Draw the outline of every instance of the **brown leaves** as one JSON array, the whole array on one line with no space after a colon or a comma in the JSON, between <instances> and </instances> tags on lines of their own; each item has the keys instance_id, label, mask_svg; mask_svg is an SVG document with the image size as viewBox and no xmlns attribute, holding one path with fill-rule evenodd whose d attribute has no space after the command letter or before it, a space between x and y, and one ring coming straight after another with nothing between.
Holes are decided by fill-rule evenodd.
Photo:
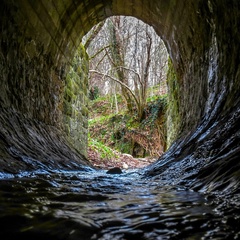
<instances>
[{"instance_id":1,"label":"brown leaves","mask_svg":"<svg viewBox=\"0 0 240 240\"><path fill-rule=\"evenodd\" d=\"M130 169L141 168L146 166L155 161L157 159L145 158L133 158L130 154L118 153L119 158L109 159L103 159L99 156L101 155L95 151L91 149L89 149L88 152L88 158L91 163L97 168L104 169L109 169L113 167L118 167L122 169Z\"/></svg>"}]
</instances>

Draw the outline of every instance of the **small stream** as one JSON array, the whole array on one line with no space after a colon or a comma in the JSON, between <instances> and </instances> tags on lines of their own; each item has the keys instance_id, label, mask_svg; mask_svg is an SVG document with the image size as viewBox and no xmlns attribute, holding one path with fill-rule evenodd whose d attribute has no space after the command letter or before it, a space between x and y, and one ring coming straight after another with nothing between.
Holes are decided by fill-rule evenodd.
<instances>
[{"instance_id":1,"label":"small stream","mask_svg":"<svg viewBox=\"0 0 240 240\"><path fill-rule=\"evenodd\" d=\"M4 179L0 180L0 240L27 239L35 240L39 239L52 240L57 239L72 240L89 239L106 240L131 239L138 240L145 239L149 240L166 239L240 239L239 215L239 209L229 208L222 210L212 201L211 197L186 189L180 186L167 186L151 179L144 179L139 172L130 170L121 174L108 174L103 170L92 170L88 169L84 171L62 171L51 173L33 173L25 177Z\"/></svg>"}]
</instances>

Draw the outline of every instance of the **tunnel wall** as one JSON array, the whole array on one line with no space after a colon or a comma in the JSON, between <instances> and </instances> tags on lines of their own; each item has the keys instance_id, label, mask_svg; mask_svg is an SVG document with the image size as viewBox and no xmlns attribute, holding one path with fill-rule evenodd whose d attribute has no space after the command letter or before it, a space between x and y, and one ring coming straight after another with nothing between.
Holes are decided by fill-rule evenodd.
<instances>
[{"instance_id":1,"label":"tunnel wall","mask_svg":"<svg viewBox=\"0 0 240 240\"><path fill-rule=\"evenodd\" d=\"M3 0L1 4L1 27L2 31L0 64L1 72L0 98L1 106L6 112L6 116L12 115L15 111L21 126L21 118L34 125L36 120L44 125L52 127L61 133L62 137L69 134L63 130L64 118L64 92L67 88L66 76L82 37L96 23L112 15L127 15L139 18L152 26L165 42L175 70L178 87L177 91L180 98L176 99L179 106L178 118L182 121L177 127L176 141L178 148L174 143L169 151L174 158L166 156L166 162L186 160L185 162L196 161L200 167L208 159L211 163L221 161L221 157L218 153L216 146L226 150L221 153L229 157L232 148L236 157L239 152L237 141L239 134L239 128L237 124L239 117L239 90L240 86L239 47L240 38L239 31L239 17L240 2L236 0L211 0L207 1L193 0L186 1L168 0L109 0L79 1L67 0L59 1ZM149 168L149 174L159 174L163 171L157 163ZM2 131L2 140L7 147L11 134ZM39 133L46 142L51 142L47 134L43 135ZM82 150L78 149L80 154L84 155ZM170 94L177 89L170 89ZM72 143L68 141L70 150ZM3 122L1 129L5 129ZM56 139L57 144L62 142ZM14 158L13 154L7 152ZM7 129L11 133L12 129Z\"/></svg>"},{"instance_id":2,"label":"tunnel wall","mask_svg":"<svg viewBox=\"0 0 240 240\"><path fill-rule=\"evenodd\" d=\"M64 92L63 107L63 130L67 135L69 142L71 142L76 149L80 150L83 155L87 157L88 131L88 75L88 69L89 62L88 55L83 45L81 43L77 50L66 77Z\"/></svg>"},{"instance_id":3,"label":"tunnel wall","mask_svg":"<svg viewBox=\"0 0 240 240\"><path fill-rule=\"evenodd\" d=\"M86 161L87 151L87 112L86 108L87 88L87 57L84 50L78 49L82 54L78 62L82 66L74 67L74 59L67 56L60 47L61 43L52 36L58 35L57 18L62 9L55 10L50 17L47 10L49 6L47 0L44 4L40 2L38 8L33 1L2 1L0 10L1 14L0 19L2 31L0 42L1 49L0 54L0 68L1 72L0 97L1 108L0 127L1 131L0 138L1 147L0 156L0 171L15 172L30 169L42 168L41 162L45 164L46 168L55 166L67 168L75 168L80 164L91 164ZM61 41L67 38L67 32L61 32ZM58 60L60 54L64 60L59 64ZM68 73L75 76L70 81ZM65 3L57 7L65 9ZM38 14L39 10L43 11Z\"/></svg>"},{"instance_id":4,"label":"tunnel wall","mask_svg":"<svg viewBox=\"0 0 240 240\"><path fill-rule=\"evenodd\" d=\"M59 119L61 119L60 103L61 101L61 93L64 85L59 72L54 68L53 59L50 53L45 51L45 47L43 43L38 41L37 36L29 37L23 29L29 24L27 19L23 19L22 14L18 8L14 8L14 3L6 1L1 7L1 26L3 30L1 34L1 83L0 88L1 94L0 98L1 106L14 109L29 118L36 119L52 125L59 125ZM18 18L20 22L18 24Z\"/></svg>"}]
</instances>

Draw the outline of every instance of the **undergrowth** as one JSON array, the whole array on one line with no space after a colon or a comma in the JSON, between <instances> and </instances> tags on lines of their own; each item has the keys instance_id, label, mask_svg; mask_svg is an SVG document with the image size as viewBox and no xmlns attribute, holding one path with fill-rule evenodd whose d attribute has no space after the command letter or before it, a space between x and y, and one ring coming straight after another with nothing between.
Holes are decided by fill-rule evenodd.
<instances>
[{"instance_id":1,"label":"undergrowth","mask_svg":"<svg viewBox=\"0 0 240 240\"><path fill-rule=\"evenodd\" d=\"M88 138L88 144L90 149L96 151L98 153L99 153L101 159L105 159L103 160L114 158L118 158L119 156L113 149L107 146L103 143L92 138L91 137L89 133Z\"/></svg>"},{"instance_id":2,"label":"undergrowth","mask_svg":"<svg viewBox=\"0 0 240 240\"><path fill-rule=\"evenodd\" d=\"M92 109L90 114L89 127L89 148L96 150L100 154L101 158L109 159L112 158L117 158L116 152L128 153L136 157L140 157L153 156L158 157L163 153L166 138L165 133L165 114L167 106L167 94L159 96L154 96L148 99L148 101L144 111L144 118L141 122L137 121L137 115L131 114L131 116L123 107L119 113L114 113L110 107L109 97L95 99L92 103ZM121 102L118 104L121 106Z\"/></svg>"}]
</instances>

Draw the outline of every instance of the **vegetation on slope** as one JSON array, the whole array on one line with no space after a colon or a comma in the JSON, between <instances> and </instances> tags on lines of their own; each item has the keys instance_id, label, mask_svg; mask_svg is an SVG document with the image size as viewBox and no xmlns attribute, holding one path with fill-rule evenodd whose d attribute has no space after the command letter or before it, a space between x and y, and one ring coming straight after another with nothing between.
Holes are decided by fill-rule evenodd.
<instances>
[{"instance_id":1,"label":"vegetation on slope","mask_svg":"<svg viewBox=\"0 0 240 240\"><path fill-rule=\"evenodd\" d=\"M155 159L162 155L166 148L166 138L165 115L167 102L166 89L166 80L168 65L168 54L163 42L152 28L139 20L131 17L119 16L114 16L97 25L87 34L83 40L83 44L89 56L89 97L92 101L90 105L89 118L89 151L88 149L89 160L95 161L95 165L100 165L104 162L108 163L113 159L122 163L122 157L127 158L131 158L131 163L136 159L144 159L148 158ZM97 164L95 160L100 160Z\"/></svg>"},{"instance_id":2,"label":"vegetation on slope","mask_svg":"<svg viewBox=\"0 0 240 240\"><path fill-rule=\"evenodd\" d=\"M128 167L136 167L136 165L140 167L145 165L162 155L166 147L166 137L165 114L167 106L167 95L154 96L148 99L147 104L144 110L143 120L139 121L137 114L130 114L125 106L124 102L120 95L117 96L119 103L118 105L121 110L117 113L114 113L114 108L111 108L112 96L110 95L103 96L91 101L90 105L89 128L89 148L88 152L90 161L99 166L100 167L104 165L123 167L125 162L127 162ZM143 162L138 163L136 159Z\"/></svg>"}]
</instances>

